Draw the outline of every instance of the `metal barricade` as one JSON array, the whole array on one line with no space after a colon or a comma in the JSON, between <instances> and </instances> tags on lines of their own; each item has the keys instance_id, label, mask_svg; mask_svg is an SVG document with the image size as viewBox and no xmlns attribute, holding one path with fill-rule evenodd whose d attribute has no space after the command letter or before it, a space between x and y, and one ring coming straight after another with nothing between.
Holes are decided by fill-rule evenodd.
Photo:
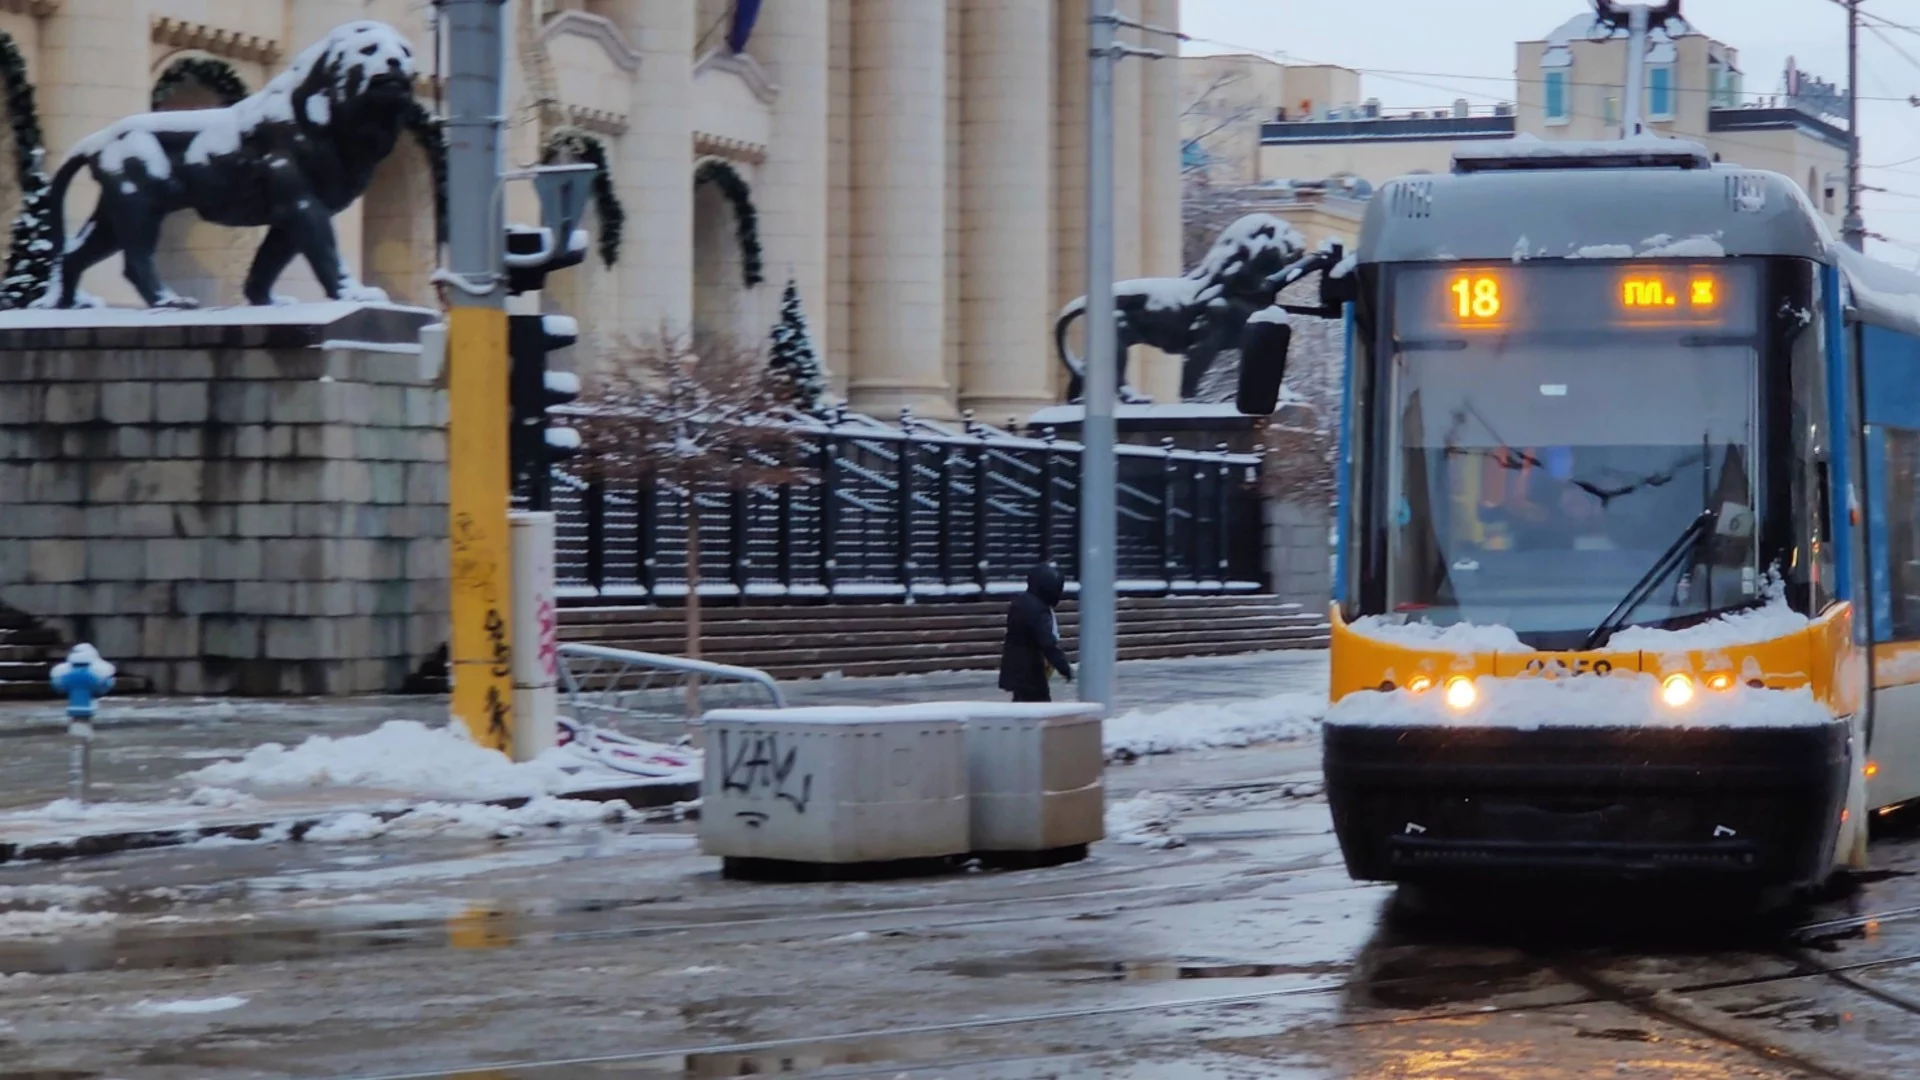
<instances>
[{"instance_id":1,"label":"metal barricade","mask_svg":"<svg viewBox=\"0 0 1920 1080\"><path fill-rule=\"evenodd\" d=\"M764 671L668 655L576 643L564 643L558 646L560 683L572 721L583 729L608 729L638 738L672 742L686 735L690 725L698 724L698 714L714 707L785 707L785 699L777 682Z\"/></svg>"}]
</instances>

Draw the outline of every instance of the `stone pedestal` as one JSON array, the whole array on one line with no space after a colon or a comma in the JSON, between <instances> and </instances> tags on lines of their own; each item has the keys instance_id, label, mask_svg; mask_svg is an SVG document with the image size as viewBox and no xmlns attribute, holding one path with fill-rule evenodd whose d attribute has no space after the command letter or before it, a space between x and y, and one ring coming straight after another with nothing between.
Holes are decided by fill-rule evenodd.
<instances>
[{"instance_id":1,"label":"stone pedestal","mask_svg":"<svg viewBox=\"0 0 1920 1080\"><path fill-rule=\"evenodd\" d=\"M380 305L324 304L174 314L141 311L9 312L0 321L0 605L44 620L73 640L89 640L126 673L146 678L161 694L350 694L396 690L447 638L446 396L420 362L417 331L437 316L429 311Z\"/></svg>"}]
</instances>

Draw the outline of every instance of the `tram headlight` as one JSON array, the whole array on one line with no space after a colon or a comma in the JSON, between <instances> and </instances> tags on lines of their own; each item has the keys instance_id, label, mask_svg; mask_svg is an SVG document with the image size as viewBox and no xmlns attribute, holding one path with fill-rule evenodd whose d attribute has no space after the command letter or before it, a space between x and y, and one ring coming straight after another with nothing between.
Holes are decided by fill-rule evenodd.
<instances>
[{"instance_id":1,"label":"tram headlight","mask_svg":"<svg viewBox=\"0 0 1920 1080\"><path fill-rule=\"evenodd\" d=\"M1685 706L1694 698L1695 690L1692 678L1684 674L1669 675L1661 684L1661 698L1668 706L1676 708Z\"/></svg>"},{"instance_id":2,"label":"tram headlight","mask_svg":"<svg viewBox=\"0 0 1920 1080\"><path fill-rule=\"evenodd\" d=\"M1433 682L1432 678L1421 673L1411 678L1407 684L1407 690L1412 693L1419 694L1431 689Z\"/></svg>"},{"instance_id":3,"label":"tram headlight","mask_svg":"<svg viewBox=\"0 0 1920 1080\"><path fill-rule=\"evenodd\" d=\"M1463 676L1455 676L1447 681L1445 688L1445 700L1448 705L1458 711L1463 711L1473 705L1477 700L1477 689L1471 680Z\"/></svg>"},{"instance_id":4,"label":"tram headlight","mask_svg":"<svg viewBox=\"0 0 1920 1080\"><path fill-rule=\"evenodd\" d=\"M1731 689L1733 682L1733 677L1725 672L1719 672L1708 676L1706 682L1709 688L1716 691L1725 691Z\"/></svg>"}]
</instances>

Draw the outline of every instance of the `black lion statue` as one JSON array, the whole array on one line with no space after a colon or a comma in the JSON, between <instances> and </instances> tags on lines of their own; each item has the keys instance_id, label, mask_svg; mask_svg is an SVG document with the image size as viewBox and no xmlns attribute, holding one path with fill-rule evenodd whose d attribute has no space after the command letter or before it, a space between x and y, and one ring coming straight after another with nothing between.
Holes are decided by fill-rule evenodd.
<instances>
[{"instance_id":1,"label":"black lion statue","mask_svg":"<svg viewBox=\"0 0 1920 1080\"><path fill-rule=\"evenodd\" d=\"M1183 276L1125 280L1114 282L1120 399L1131 404L1150 400L1126 383L1126 352L1132 345L1147 345L1183 358L1181 399L1192 400L1219 352L1236 347L1249 316L1274 304L1286 268L1304 253L1305 239L1284 220L1266 213L1244 215L1221 233L1205 257ZM1065 306L1056 320L1055 337L1060 359L1070 372L1069 401L1080 403L1084 396L1084 364L1070 349L1065 337L1072 322L1086 315L1084 295Z\"/></svg>"},{"instance_id":2,"label":"black lion statue","mask_svg":"<svg viewBox=\"0 0 1920 1080\"><path fill-rule=\"evenodd\" d=\"M392 151L413 98L414 52L401 34L382 22L360 21L339 26L259 91L226 108L151 113L128 117L78 142L52 180L53 242L64 247L39 306L74 307L84 271L117 252L124 253L124 274L150 307L194 307L198 302L175 293L159 278L154 257L163 218L189 208L210 223L234 227L268 227L245 281L244 296L253 305L280 303L270 289L295 255L304 255L330 299L386 300L385 292L361 285L340 261L331 218L365 193L376 167ZM101 188L96 209L69 245L65 245L64 196L74 176L85 167Z\"/></svg>"}]
</instances>

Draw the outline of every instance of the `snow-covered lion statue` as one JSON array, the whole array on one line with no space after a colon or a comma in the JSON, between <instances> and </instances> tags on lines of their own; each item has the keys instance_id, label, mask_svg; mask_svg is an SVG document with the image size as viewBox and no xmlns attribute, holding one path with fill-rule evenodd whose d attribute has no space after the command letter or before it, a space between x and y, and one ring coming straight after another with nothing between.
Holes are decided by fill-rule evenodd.
<instances>
[{"instance_id":1,"label":"snow-covered lion statue","mask_svg":"<svg viewBox=\"0 0 1920 1080\"><path fill-rule=\"evenodd\" d=\"M50 201L53 241L62 251L40 306L74 307L84 271L116 253L124 253L124 274L150 307L194 307L197 301L176 294L159 278L154 257L163 218L176 211L191 210L210 223L233 227L268 227L246 279L243 295L254 305L276 303L271 288L295 255L305 256L330 299L387 299L380 290L363 286L341 265L331 218L364 193L376 168L394 146L413 98L414 55L406 39L385 23L357 20L334 29L259 91L226 108L158 112L127 117L81 140L53 178ZM85 168L99 184L99 202L70 245L66 244L63 199L74 176Z\"/></svg>"},{"instance_id":2,"label":"snow-covered lion statue","mask_svg":"<svg viewBox=\"0 0 1920 1080\"><path fill-rule=\"evenodd\" d=\"M1271 214L1255 213L1243 216L1223 230L1203 259L1181 277L1143 278L1114 282L1120 399L1134 404L1149 400L1125 382L1127 349L1134 345L1149 345L1171 355L1183 355L1181 399L1192 400L1219 352L1237 347L1247 320L1255 312L1272 305L1282 283L1282 271L1305 252L1305 239L1285 221ZM1084 396L1084 363L1069 347L1066 335L1072 323L1085 315L1085 296L1066 304L1056 320L1055 337L1060 360L1070 371L1069 401L1080 402Z\"/></svg>"}]
</instances>

